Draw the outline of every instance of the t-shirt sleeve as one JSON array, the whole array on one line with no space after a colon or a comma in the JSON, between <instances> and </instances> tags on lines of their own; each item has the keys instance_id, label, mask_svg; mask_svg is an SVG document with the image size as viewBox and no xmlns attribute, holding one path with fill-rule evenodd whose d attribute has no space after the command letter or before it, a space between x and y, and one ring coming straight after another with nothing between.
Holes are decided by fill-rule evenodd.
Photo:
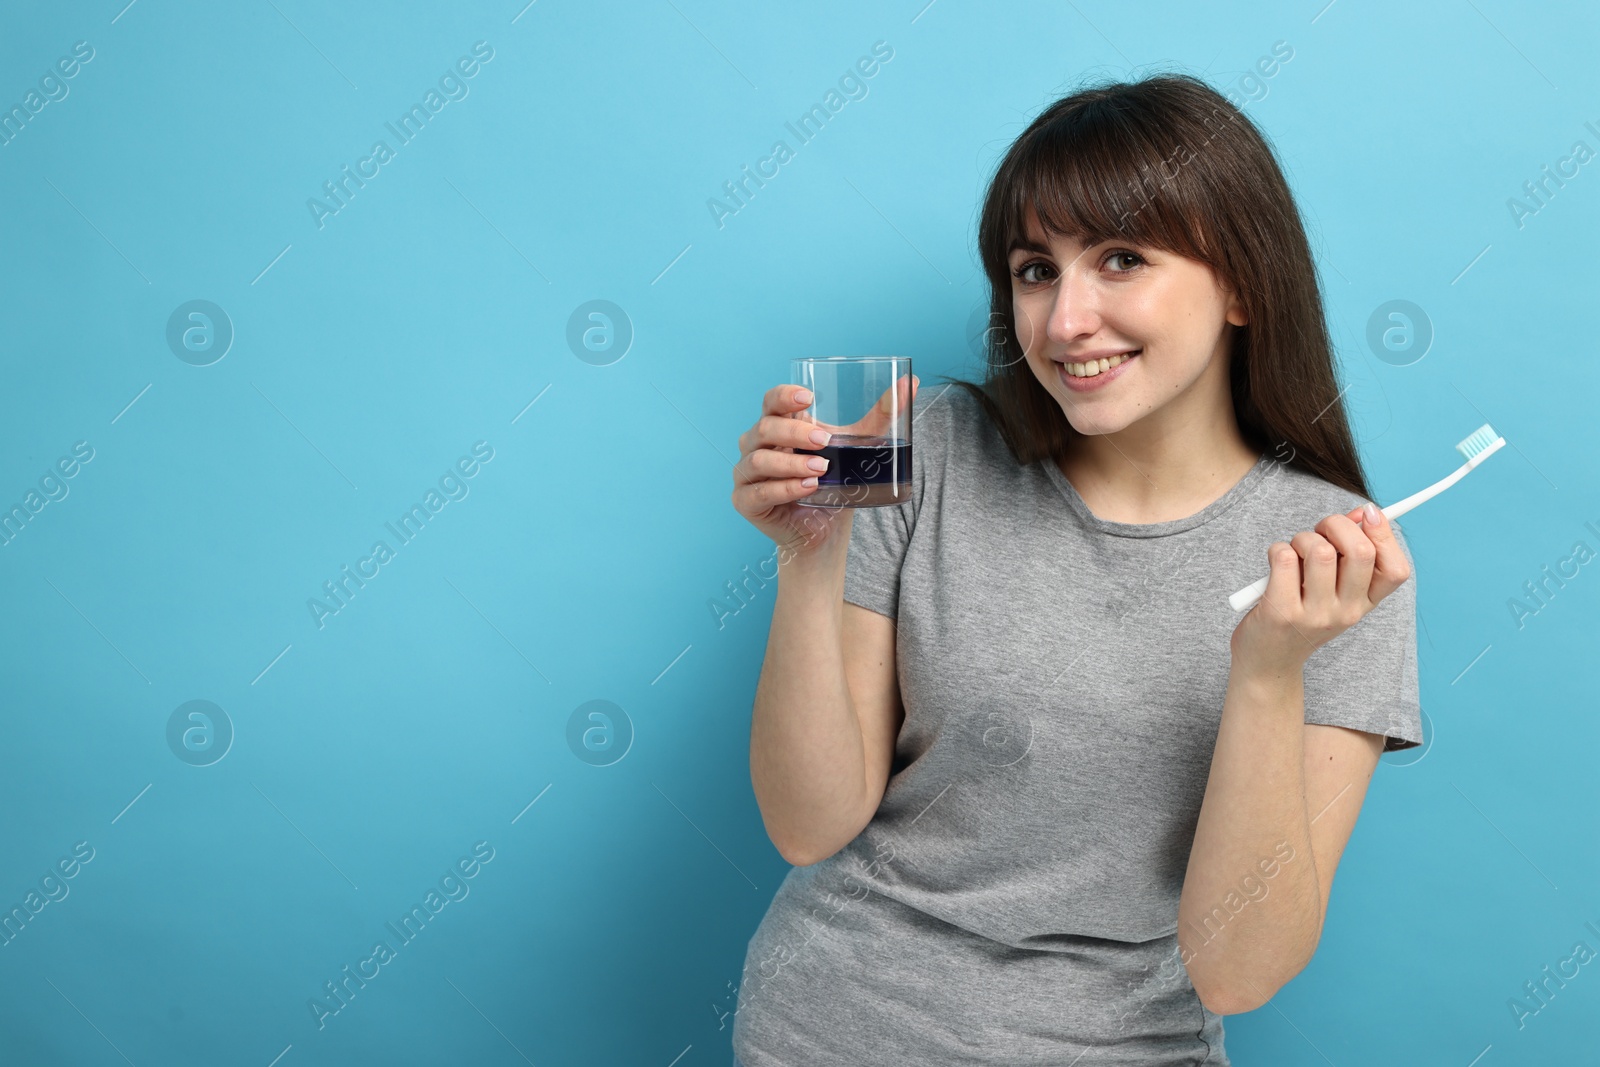
<instances>
[{"instance_id":1,"label":"t-shirt sleeve","mask_svg":"<svg viewBox=\"0 0 1600 1067\"><path fill-rule=\"evenodd\" d=\"M912 499L896 505L855 509L846 562L844 600L895 619L897 615L901 571L930 478L939 478L948 449L954 406L965 401L960 387L948 383L933 387L921 385L913 402L912 441Z\"/></svg>"},{"instance_id":2,"label":"t-shirt sleeve","mask_svg":"<svg viewBox=\"0 0 1600 1067\"><path fill-rule=\"evenodd\" d=\"M897 610L901 567L910 541L911 521L907 513L913 506L910 501L896 505L855 509L846 563L844 600L893 618L897 618Z\"/></svg>"},{"instance_id":3,"label":"t-shirt sleeve","mask_svg":"<svg viewBox=\"0 0 1600 1067\"><path fill-rule=\"evenodd\" d=\"M1411 576L1353 626L1314 651L1304 667L1305 722L1337 726L1386 735L1385 752L1416 747L1424 742L1417 667L1416 606L1417 572L1413 561ZM1396 529L1396 536L1409 562L1412 558L1403 534Z\"/></svg>"}]
</instances>

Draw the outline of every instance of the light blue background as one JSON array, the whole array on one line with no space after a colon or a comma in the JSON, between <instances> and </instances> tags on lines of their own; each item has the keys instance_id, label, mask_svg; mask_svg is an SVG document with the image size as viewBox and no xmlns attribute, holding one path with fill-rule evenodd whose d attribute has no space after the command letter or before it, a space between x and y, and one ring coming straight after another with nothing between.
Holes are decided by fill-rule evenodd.
<instances>
[{"instance_id":1,"label":"light blue background","mask_svg":"<svg viewBox=\"0 0 1600 1067\"><path fill-rule=\"evenodd\" d=\"M793 355L907 353L922 377L980 374L966 331L985 294L973 247L978 204L997 156L1046 103L1088 78L1188 69L1235 93L1276 145L1309 222L1358 440L1381 504L1454 470L1454 444L1488 421L1510 444L1463 484L1403 520L1417 561L1421 682L1430 746L1384 759L1343 862L1318 955L1268 1006L1226 1024L1238 1064L1553 1064L1596 1047L1600 964L1589 964L1520 1029L1507 1002L1600 927L1594 644L1600 580L1587 565L1519 627L1508 602L1582 543L1600 551L1594 410L1597 165L1588 164L1520 228L1506 203L1581 140L1600 150L1593 5L1507 2L1115 5L572 3L343 4L100 0L0 15L0 103L11 107L80 39L95 55L0 154L4 201L0 502L9 509L80 439L96 454L0 554L5 626L0 902L9 909L79 840L96 855L0 954L0 1061L33 1064L725 1064L744 947L787 867L765 837L748 778L748 722L775 587L727 590L773 550L729 505L737 441ZM319 230L306 205L479 40L495 52L456 99ZM479 440L495 458L322 629L305 606ZM320 1031L308 1004L480 840L495 850L468 887ZM776 140L880 39L895 56L720 230L705 203ZM168 316L194 298L224 307L237 334L224 359L197 368L167 348ZM165 739L173 709L199 698L223 707L237 734L220 762L188 766ZM596 298L622 306L636 334L624 358L598 367L567 347L568 316ZM1382 359L1366 344L1368 316L1393 298L1421 305L1436 335L1419 362ZM608 767L578 759L567 724L592 699L622 708L632 747ZM1294 57L1252 90L1239 79L1281 39Z\"/></svg>"}]
</instances>

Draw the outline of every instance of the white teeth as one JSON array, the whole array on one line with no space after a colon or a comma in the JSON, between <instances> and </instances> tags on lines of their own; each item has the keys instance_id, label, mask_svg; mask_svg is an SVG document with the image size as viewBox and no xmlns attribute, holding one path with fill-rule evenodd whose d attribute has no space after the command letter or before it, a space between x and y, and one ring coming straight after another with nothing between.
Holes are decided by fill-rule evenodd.
<instances>
[{"instance_id":1,"label":"white teeth","mask_svg":"<svg viewBox=\"0 0 1600 1067\"><path fill-rule=\"evenodd\" d=\"M1143 349L1134 352L1084 363L1064 363L1069 374L1080 377L1090 377L1095 376L1119 365Z\"/></svg>"}]
</instances>

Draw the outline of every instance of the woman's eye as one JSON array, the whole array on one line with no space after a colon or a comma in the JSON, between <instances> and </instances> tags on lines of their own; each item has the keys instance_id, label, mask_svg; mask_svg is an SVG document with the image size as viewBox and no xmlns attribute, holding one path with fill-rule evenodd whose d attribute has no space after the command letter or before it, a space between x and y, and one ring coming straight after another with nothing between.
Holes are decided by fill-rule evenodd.
<instances>
[{"instance_id":1,"label":"woman's eye","mask_svg":"<svg viewBox=\"0 0 1600 1067\"><path fill-rule=\"evenodd\" d=\"M1035 260L1018 267L1012 271L1014 277L1025 284L1033 285L1046 283L1055 275L1051 265L1043 261ZM1143 257L1130 251L1120 250L1109 253L1103 262L1111 267L1111 273L1130 273L1146 263Z\"/></svg>"}]
</instances>

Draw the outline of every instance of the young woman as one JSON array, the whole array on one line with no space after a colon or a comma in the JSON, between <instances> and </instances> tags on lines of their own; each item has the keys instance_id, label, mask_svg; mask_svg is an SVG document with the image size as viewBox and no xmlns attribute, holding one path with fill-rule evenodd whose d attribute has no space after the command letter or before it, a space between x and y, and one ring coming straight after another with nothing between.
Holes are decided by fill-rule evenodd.
<instances>
[{"instance_id":1,"label":"young woman","mask_svg":"<svg viewBox=\"0 0 1600 1067\"><path fill-rule=\"evenodd\" d=\"M816 484L803 391L779 385L765 395L762 418L741 436L733 506L780 546L778 592L751 727L751 776L765 827L791 869L748 947L733 1036L736 1061L752 1067L985 1064L1226 1064L1221 1016L1260 1007L1309 962L1323 929L1334 873L1381 751L1420 745L1411 550L1373 508L1342 407L1311 254L1290 190L1262 134L1228 101L1194 77L1170 75L1085 89L1053 104L1011 145L988 190L977 239L993 297L987 378L914 391L913 499L896 507L829 511L796 505ZM1225 598L1267 573L1265 597L1240 619Z\"/></svg>"}]
</instances>

